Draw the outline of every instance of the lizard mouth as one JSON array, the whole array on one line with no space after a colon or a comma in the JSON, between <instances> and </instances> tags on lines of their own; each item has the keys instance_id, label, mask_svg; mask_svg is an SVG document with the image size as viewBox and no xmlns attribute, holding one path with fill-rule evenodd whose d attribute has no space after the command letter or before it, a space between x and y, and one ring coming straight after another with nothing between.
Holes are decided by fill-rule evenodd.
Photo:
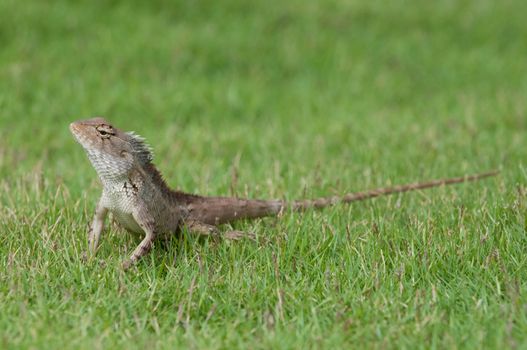
<instances>
[{"instance_id":1,"label":"lizard mouth","mask_svg":"<svg viewBox=\"0 0 527 350\"><path fill-rule=\"evenodd\" d=\"M77 123L79 122L73 122L69 125L69 129L71 133L74 137L77 142L82 145L83 143L82 133L81 126Z\"/></svg>"},{"instance_id":2,"label":"lizard mouth","mask_svg":"<svg viewBox=\"0 0 527 350\"><path fill-rule=\"evenodd\" d=\"M69 128L72 133L75 133L77 129L77 125L76 125L77 123L76 122L72 122L71 124L70 122Z\"/></svg>"},{"instance_id":3,"label":"lizard mouth","mask_svg":"<svg viewBox=\"0 0 527 350\"><path fill-rule=\"evenodd\" d=\"M72 135L78 140L78 131L79 133L78 127L75 122L74 122L69 125L69 129Z\"/></svg>"}]
</instances>

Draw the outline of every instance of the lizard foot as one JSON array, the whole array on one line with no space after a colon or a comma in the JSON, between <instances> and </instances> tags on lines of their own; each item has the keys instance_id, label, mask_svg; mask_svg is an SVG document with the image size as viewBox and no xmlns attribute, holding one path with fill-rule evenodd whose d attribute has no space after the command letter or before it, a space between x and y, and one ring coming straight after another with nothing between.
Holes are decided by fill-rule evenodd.
<instances>
[{"instance_id":1,"label":"lizard foot","mask_svg":"<svg viewBox=\"0 0 527 350\"><path fill-rule=\"evenodd\" d=\"M124 261L123 262L121 266L124 271L128 271L134 264L134 261L133 261L129 259L128 259Z\"/></svg>"}]
</instances>

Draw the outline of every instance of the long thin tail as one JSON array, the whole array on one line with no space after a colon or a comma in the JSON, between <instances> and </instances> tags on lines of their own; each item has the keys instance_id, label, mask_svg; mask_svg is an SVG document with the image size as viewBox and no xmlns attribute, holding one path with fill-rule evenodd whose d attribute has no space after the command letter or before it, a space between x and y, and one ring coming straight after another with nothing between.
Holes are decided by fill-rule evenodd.
<instances>
[{"instance_id":1,"label":"long thin tail","mask_svg":"<svg viewBox=\"0 0 527 350\"><path fill-rule=\"evenodd\" d=\"M192 197L188 206L190 218L202 222L215 225L230 222L241 219L254 218L276 215L285 210L291 209L297 211L301 211L313 208L317 209L341 203L348 203L393 194L459 183L474 181L499 174L499 170L484 173L453 178L435 180L375 189L363 192L348 193L342 196L336 196L326 197L309 200L300 200L291 202L287 202L280 200L264 200L242 199L230 197L202 197L196 196Z\"/></svg>"},{"instance_id":2,"label":"long thin tail","mask_svg":"<svg viewBox=\"0 0 527 350\"><path fill-rule=\"evenodd\" d=\"M303 210L311 208L321 208L340 203L348 203L356 201L360 201L381 196L435 187L479 180L488 177L494 176L500 173L499 169L489 172L467 176L435 180L424 182L420 182L383 188L375 189L363 192L358 192L346 194L342 196L334 196L321 198L310 200L304 200L294 201L291 207L295 210Z\"/></svg>"}]
</instances>

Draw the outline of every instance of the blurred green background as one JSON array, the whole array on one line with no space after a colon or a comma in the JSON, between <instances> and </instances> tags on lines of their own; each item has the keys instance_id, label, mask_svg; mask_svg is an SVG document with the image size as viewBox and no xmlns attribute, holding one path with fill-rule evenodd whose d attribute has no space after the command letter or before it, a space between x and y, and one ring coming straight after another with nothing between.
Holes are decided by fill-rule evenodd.
<instances>
[{"instance_id":1,"label":"blurred green background","mask_svg":"<svg viewBox=\"0 0 527 350\"><path fill-rule=\"evenodd\" d=\"M520 133L525 129L526 51L523 2L506 1L497 5L494 1L425 3L398 1L387 3L378 1L260 2L223 1L159 2L32 2L2 1L1 22L1 136L4 152L3 175L11 158L22 171L29 171L37 158L45 159L45 168L67 172L86 164L67 133L67 122L102 114L122 128L138 131L154 144L159 162L175 173L175 161L187 168L189 159L197 163L221 160L228 162L240 151L245 157L247 170L263 162L269 164L286 152L288 162L305 166L304 175L315 162L342 164L356 172L372 167L389 175L397 168L433 167L438 171L456 162L460 172L498 165L509 155L523 151ZM78 176L74 170L67 178Z\"/></svg>"},{"instance_id":2,"label":"blurred green background","mask_svg":"<svg viewBox=\"0 0 527 350\"><path fill-rule=\"evenodd\" d=\"M240 1L1 1L0 6L0 213L4 286L1 290L3 345L25 347L50 344L74 347L172 345L218 348L334 346L399 347L525 346L525 208L527 104L527 2L518 0L492 1ZM273 198L312 197L418 180L461 175L496 168L504 170L497 180L307 214L287 216L284 224L272 220L238 224L275 243L261 246L242 245L216 249L197 241L156 253L133 277L120 274L117 262L137 243L114 227L108 237L119 253L108 242L99 256L110 265L104 269L80 264L85 229L100 190L93 169L67 129L70 121L103 115L120 129L137 131L153 145L157 164L171 186L195 193ZM197 249L212 266L220 265L219 286L199 289L207 302L189 300L190 325L178 328L178 306L201 269L195 259ZM276 281L273 259L283 255L306 260L306 270L293 272L291 260L278 258L284 277ZM317 246L328 237L323 225L334 227L331 252ZM331 275L349 287L346 291L322 286ZM127 307L123 308L120 295L111 287L128 283ZM425 250L434 256L428 264L408 252ZM263 268L257 275L235 264L242 261ZM396 275L402 265L415 267L417 275ZM378 261L390 262L386 274L377 279ZM347 232L356 238L345 248L340 240ZM281 292L286 300L282 312L275 306ZM303 241L302 250L290 241L299 235ZM367 244L361 265L360 242ZM426 238L430 232L443 232L438 238ZM419 292L427 311L420 311ZM156 292L156 283L169 289ZM378 229L386 243L379 244ZM389 241L401 243L399 251Z\"/></svg>"}]
</instances>

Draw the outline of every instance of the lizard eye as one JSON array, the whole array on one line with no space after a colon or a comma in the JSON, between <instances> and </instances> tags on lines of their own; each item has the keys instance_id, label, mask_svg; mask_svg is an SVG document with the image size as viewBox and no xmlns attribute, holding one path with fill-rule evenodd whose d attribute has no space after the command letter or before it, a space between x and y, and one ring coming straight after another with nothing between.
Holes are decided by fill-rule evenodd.
<instances>
[{"instance_id":1,"label":"lizard eye","mask_svg":"<svg viewBox=\"0 0 527 350\"><path fill-rule=\"evenodd\" d=\"M96 129L101 137L105 138L109 138L111 135L115 135L115 133L112 127L108 125L103 124L96 126Z\"/></svg>"}]
</instances>

